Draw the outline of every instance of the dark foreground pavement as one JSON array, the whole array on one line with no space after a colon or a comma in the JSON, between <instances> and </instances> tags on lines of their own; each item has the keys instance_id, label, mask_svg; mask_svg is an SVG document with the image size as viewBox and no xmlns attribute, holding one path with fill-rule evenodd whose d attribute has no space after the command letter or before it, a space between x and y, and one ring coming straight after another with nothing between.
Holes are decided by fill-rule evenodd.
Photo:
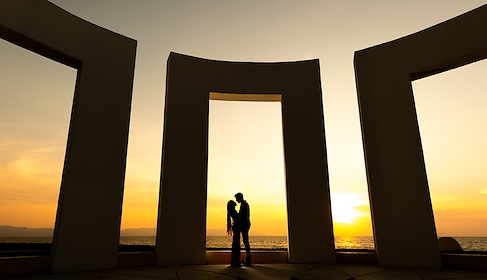
<instances>
[{"instance_id":1,"label":"dark foreground pavement","mask_svg":"<svg viewBox=\"0 0 487 280\"><path fill-rule=\"evenodd\" d=\"M231 280L252 279L279 280L283 279L290 280L328 279L345 280L374 280L378 279L417 280L443 279L468 280L487 280L487 272L478 272L451 270L441 270L421 268L405 268L371 265L330 265L296 264L257 264L252 267L230 267L226 265L204 265L169 267L153 267L131 268L101 271L30 276L7 279L22 279L89 280L93 279L114 280L147 279L194 280Z\"/></svg>"}]
</instances>

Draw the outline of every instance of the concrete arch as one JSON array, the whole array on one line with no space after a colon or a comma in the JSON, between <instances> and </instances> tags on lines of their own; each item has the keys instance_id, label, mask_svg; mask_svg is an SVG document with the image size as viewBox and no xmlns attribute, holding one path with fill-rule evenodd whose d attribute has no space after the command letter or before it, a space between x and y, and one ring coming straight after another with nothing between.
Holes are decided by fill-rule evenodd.
<instances>
[{"instance_id":1,"label":"concrete arch","mask_svg":"<svg viewBox=\"0 0 487 280\"><path fill-rule=\"evenodd\" d=\"M411 81L458 67L487 57L487 4L467 13L414 34L389 42L356 52L354 60L364 149L375 240L379 263L385 265L418 266L440 268L441 263L422 149L412 90Z\"/></svg>"},{"instance_id":2,"label":"concrete arch","mask_svg":"<svg viewBox=\"0 0 487 280\"><path fill-rule=\"evenodd\" d=\"M136 41L92 24L77 17L44 0L0 0L0 37L6 40L56 61L78 69L63 172L52 250L52 272L59 272L108 269L117 268L121 209L125 170L129 122L136 49Z\"/></svg>"},{"instance_id":3,"label":"concrete arch","mask_svg":"<svg viewBox=\"0 0 487 280\"><path fill-rule=\"evenodd\" d=\"M208 113L209 99L240 100L261 100L278 101L282 98L283 135L288 213L289 262L294 263L336 263L331 215L320 75L318 60L276 63L229 62L209 60L171 53L167 65L166 94L161 182L156 250L157 250L157 265L205 264L206 198L208 143Z\"/></svg>"}]
</instances>

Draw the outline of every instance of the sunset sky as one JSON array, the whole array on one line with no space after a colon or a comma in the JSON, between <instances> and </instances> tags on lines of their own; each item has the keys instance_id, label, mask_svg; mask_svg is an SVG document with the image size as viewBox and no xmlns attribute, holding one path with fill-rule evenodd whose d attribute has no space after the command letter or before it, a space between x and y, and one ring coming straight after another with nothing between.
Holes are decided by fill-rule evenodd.
<instances>
[{"instance_id":1,"label":"sunset sky","mask_svg":"<svg viewBox=\"0 0 487 280\"><path fill-rule=\"evenodd\" d=\"M239 1L233 0L203 1L51 0L54 4L88 21L138 41L128 153L128 158L121 228L156 228L160 170L166 69L167 58L171 51L209 59L235 61L271 62L320 59L327 149L335 235L372 235L372 231L353 66L353 52L414 33L483 5L485 1L467 0L392 1L388 0L340 1ZM77 70L52 61L0 39L0 225L31 227L54 227L56 210ZM414 82L413 87L438 236L487 236L487 132L485 124L487 117L487 61L482 61ZM252 234L287 235L284 169L280 102L266 102L210 101L209 155L207 229L224 229L226 225L226 203L237 192L243 192L251 207Z\"/></svg>"}]
</instances>

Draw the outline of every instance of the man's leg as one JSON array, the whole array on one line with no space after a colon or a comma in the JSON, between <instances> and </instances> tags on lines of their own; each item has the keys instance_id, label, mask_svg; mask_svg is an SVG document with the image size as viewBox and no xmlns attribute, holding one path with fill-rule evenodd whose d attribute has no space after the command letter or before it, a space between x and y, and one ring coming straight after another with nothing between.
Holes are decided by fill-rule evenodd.
<instances>
[{"instance_id":1,"label":"man's leg","mask_svg":"<svg viewBox=\"0 0 487 280\"><path fill-rule=\"evenodd\" d=\"M244 264L250 266L251 262L250 253L249 234L249 230L248 228L242 231L242 235L243 241L245 248L246 251Z\"/></svg>"}]
</instances>

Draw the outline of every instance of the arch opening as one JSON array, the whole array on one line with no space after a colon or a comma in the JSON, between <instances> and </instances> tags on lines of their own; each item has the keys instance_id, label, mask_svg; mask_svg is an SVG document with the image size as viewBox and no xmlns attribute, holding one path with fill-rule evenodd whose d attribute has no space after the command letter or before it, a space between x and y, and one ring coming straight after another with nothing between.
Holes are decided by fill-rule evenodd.
<instances>
[{"instance_id":1,"label":"arch opening","mask_svg":"<svg viewBox=\"0 0 487 280\"><path fill-rule=\"evenodd\" d=\"M207 214L207 249L222 248L231 248L231 238L226 237L226 204L230 199L235 200L234 194L241 191L251 206L251 220L250 239L251 247L257 249L287 249L287 223L283 148L281 102L254 102L210 100L209 115L208 197Z\"/></svg>"},{"instance_id":2,"label":"arch opening","mask_svg":"<svg viewBox=\"0 0 487 280\"><path fill-rule=\"evenodd\" d=\"M33 242L48 243L52 241L62 175L70 117L77 73L78 70L46 58L22 47L0 39L0 48L10 55L2 57L3 62L0 66L0 75L3 79L0 85L0 158L0 205L2 232L2 237L11 237L3 241L10 243L29 243ZM34 241L33 237L42 237Z\"/></svg>"},{"instance_id":3,"label":"arch opening","mask_svg":"<svg viewBox=\"0 0 487 280\"><path fill-rule=\"evenodd\" d=\"M426 171L428 176L428 184L430 189L436 228L438 237L454 237L466 251L487 251L487 241L473 242L471 238L485 236L487 228L481 221L487 219L485 203L487 191L487 176L484 171L487 167L485 160L487 156L487 149L485 145L487 138L487 132L484 128L484 124L487 114L484 109L487 102L487 96L484 91L487 85L483 76L487 68L486 59L422 79L413 82L414 97L425 160ZM475 84L484 83L484 87L471 87Z\"/></svg>"}]
</instances>

